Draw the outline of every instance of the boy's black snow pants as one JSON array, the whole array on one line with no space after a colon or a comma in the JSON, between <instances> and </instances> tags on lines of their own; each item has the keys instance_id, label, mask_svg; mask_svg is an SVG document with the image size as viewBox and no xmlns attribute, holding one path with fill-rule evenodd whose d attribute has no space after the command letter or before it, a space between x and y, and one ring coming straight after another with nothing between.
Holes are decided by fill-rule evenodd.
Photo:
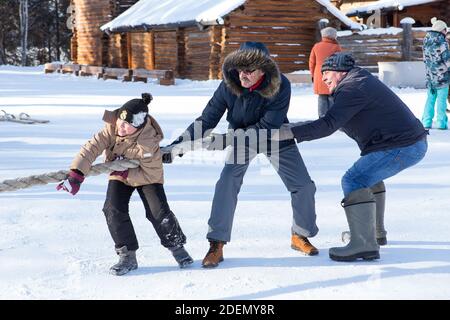
<instances>
[{"instance_id":1,"label":"boy's black snow pants","mask_svg":"<svg viewBox=\"0 0 450 320\"><path fill-rule=\"evenodd\" d=\"M132 193L137 189L146 211L146 217L153 225L164 247L168 248L180 246L186 243L186 239L173 212L170 210L162 184L152 184L136 187L132 187L116 180L110 180L108 186L106 198L103 209L109 230L117 249L127 245L128 250L137 250L139 246L129 213L129 204Z\"/></svg>"}]
</instances>

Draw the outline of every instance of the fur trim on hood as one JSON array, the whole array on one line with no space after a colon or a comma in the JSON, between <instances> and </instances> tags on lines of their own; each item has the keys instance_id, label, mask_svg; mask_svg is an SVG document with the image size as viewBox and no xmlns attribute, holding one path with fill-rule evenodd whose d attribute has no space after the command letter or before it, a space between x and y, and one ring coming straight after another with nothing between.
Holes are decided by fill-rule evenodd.
<instances>
[{"instance_id":1,"label":"fur trim on hood","mask_svg":"<svg viewBox=\"0 0 450 320\"><path fill-rule=\"evenodd\" d=\"M270 99L275 96L279 91L281 83L281 75L278 67L275 61L269 56L258 50L238 50L233 52L226 57L222 68L224 81L228 88L235 94L239 96L243 94L244 90L240 83L239 76L237 69L261 69L265 74L265 80L261 85L261 89L256 89L262 97Z\"/></svg>"}]
</instances>

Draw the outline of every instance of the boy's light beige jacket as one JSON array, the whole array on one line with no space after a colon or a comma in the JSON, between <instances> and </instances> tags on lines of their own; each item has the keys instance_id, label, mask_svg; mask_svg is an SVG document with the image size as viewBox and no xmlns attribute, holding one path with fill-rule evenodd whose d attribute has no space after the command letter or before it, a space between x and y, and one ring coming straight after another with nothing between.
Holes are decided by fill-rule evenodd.
<instances>
[{"instance_id":1,"label":"boy's light beige jacket","mask_svg":"<svg viewBox=\"0 0 450 320\"><path fill-rule=\"evenodd\" d=\"M73 161L70 168L79 170L86 175L89 171L95 159L105 151L105 162L112 161L120 157L139 160L140 164L138 168L129 169L128 176L126 180L119 176L110 176L110 179L119 180L130 186L134 187L157 183L164 184L163 173L162 159L159 146L159 142L163 139L163 134L161 128L154 118L149 115L144 126L133 134L125 137L119 137L117 134L116 122L117 118L117 110L114 111L105 111L103 118L106 124L102 131L99 132L84 145Z\"/></svg>"}]
</instances>

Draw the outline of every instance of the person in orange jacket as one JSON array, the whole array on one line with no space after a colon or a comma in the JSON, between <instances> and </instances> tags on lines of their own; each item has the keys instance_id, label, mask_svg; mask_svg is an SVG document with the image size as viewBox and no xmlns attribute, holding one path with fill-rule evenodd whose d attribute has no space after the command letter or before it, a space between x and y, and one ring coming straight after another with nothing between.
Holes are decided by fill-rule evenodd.
<instances>
[{"instance_id":1,"label":"person in orange jacket","mask_svg":"<svg viewBox=\"0 0 450 320\"><path fill-rule=\"evenodd\" d=\"M321 68L325 59L334 53L342 51L342 49L336 40L337 36L337 30L331 27L325 27L321 32L322 40L314 45L311 52L309 60L309 68L312 78L314 86L314 93L318 95L318 117L323 117L333 104L333 99L326 85L322 80Z\"/></svg>"}]
</instances>

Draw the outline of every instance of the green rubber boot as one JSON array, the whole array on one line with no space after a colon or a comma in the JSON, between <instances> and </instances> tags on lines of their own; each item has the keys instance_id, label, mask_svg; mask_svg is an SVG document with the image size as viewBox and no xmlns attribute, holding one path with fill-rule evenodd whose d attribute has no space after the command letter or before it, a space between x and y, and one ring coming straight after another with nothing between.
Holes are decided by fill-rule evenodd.
<instances>
[{"instance_id":1,"label":"green rubber boot","mask_svg":"<svg viewBox=\"0 0 450 320\"><path fill-rule=\"evenodd\" d=\"M353 261L360 258L367 260L379 259L379 246L376 241L375 232L376 207L375 198L370 188L363 188L352 192L342 202L346 215L350 231L350 242L344 247L334 247L329 249L329 255L332 260L339 261Z\"/></svg>"},{"instance_id":2,"label":"green rubber boot","mask_svg":"<svg viewBox=\"0 0 450 320\"><path fill-rule=\"evenodd\" d=\"M383 180L370 188L375 197L376 205L376 235L377 243L382 246L387 244L387 231L385 230L384 223L385 203L386 191L385 186Z\"/></svg>"}]
</instances>

